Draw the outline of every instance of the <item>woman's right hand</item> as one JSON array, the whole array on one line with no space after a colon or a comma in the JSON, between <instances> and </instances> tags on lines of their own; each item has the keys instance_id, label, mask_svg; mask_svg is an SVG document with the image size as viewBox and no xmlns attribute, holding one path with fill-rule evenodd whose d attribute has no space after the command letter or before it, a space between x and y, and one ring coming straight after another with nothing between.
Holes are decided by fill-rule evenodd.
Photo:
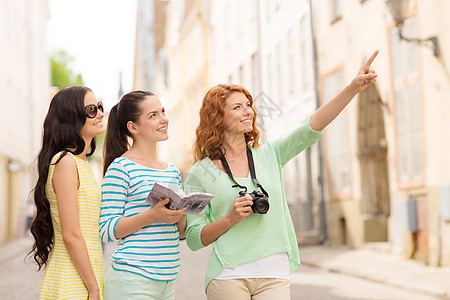
<instances>
[{"instance_id":1,"label":"woman's right hand","mask_svg":"<svg viewBox=\"0 0 450 300\"><path fill-rule=\"evenodd\" d=\"M153 213L154 218L156 222L169 224L173 224L178 222L182 217L186 209L187 208L184 208L177 210L168 209L168 208L164 206L169 203L169 199L167 198L161 201L160 201L154 206L150 209L151 213Z\"/></svg>"},{"instance_id":2,"label":"woman's right hand","mask_svg":"<svg viewBox=\"0 0 450 300\"><path fill-rule=\"evenodd\" d=\"M229 229L233 226L237 224L252 213L252 209L251 207L253 204L252 197L248 195L238 198L234 201L233 206L230 212L219 219L213 222L206 224L203 228L201 232L201 242L203 246L207 246L212 243L216 240Z\"/></svg>"},{"instance_id":3,"label":"woman's right hand","mask_svg":"<svg viewBox=\"0 0 450 300\"><path fill-rule=\"evenodd\" d=\"M240 197L235 200L232 208L229 214L229 218L233 226L234 225L238 223L244 218L248 216L253 212L251 207L253 204L252 197L248 195L245 196L241 197Z\"/></svg>"}]
</instances>

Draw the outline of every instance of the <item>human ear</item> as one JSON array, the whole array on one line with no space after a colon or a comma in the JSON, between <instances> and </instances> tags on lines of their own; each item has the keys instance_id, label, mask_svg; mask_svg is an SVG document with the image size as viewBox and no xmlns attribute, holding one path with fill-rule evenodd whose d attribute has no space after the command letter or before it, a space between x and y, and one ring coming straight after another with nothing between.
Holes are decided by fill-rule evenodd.
<instances>
[{"instance_id":1,"label":"human ear","mask_svg":"<svg viewBox=\"0 0 450 300\"><path fill-rule=\"evenodd\" d=\"M128 131L132 134L137 134L139 132L136 126L133 121L128 121L127 123L127 127Z\"/></svg>"}]
</instances>

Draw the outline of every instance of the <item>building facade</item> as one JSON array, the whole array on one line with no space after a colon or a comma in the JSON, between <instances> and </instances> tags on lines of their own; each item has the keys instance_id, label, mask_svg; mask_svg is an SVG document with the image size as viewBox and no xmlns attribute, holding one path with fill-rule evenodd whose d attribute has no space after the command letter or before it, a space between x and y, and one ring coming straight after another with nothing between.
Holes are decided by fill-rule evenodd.
<instances>
[{"instance_id":1,"label":"building facade","mask_svg":"<svg viewBox=\"0 0 450 300\"><path fill-rule=\"evenodd\" d=\"M1 0L0 5L0 67L0 129L0 193L0 244L25 232L27 216L32 214L28 205L36 174L33 167L40 142L42 124L46 108L49 102L49 63L46 46L46 24L49 18L48 0L34 1L21 0L17 1L9 1Z\"/></svg>"},{"instance_id":2,"label":"building facade","mask_svg":"<svg viewBox=\"0 0 450 300\"><path fill-rule=\"evenodd\" d=\"M450 142L437 132L445 132L450 124L444 113L449 110L450 104L446 100L449 96L449 37L445 34L450 24L442 12L450 9L448 1L410 1L406 18L402 27L403 35L410 38L437 37L441 52L439 56L434 56L429 41L422 45L400 39L399 32L384 1L366 0L320 0L315 3L317 31L321 101L325 102L352 79L362 63L377 49L381 51L373 65L379 76L375 85L359 95L327 131L324 150L327 174L327 189L330 200L328 205L330 234L329 238L332 244L347 244L358 248L367 242L385 241L391 252L402 257L418 259L433 265L450 265L450 249L448 239L450 235L449 210L450 163L446 153Z\"/></svg>"},{"instance_id":3,"label":"building facade","mask_svg":"<svg viewBox=\"0 0 450 300\"><path fill-rule=\"evenodd\" d=\"M169 131L169 140L163 145L164 149L161 153L166 160L174 162L179 168L184 178L193 164L192 148L195 137L195 131L199 118L198 112L200 108L202 98L209 87L209 30L207 25L208 11L207 1L174 1L167 7L167 16L165 42L160 50L159 61L161 73L157 92L162 94L163 100L166 106L170 122Z\"/></svg>"},{"instance_id":4,"label":"building facade","mask_svg":"<svg viewBox=\"0 0 450 300\"><path fill-rule=\"evenodd\" d=\"M262 140L267 141L287 134L306 120L316 107L317 101L314 77L311 30L309 17L310 7L308 1L213 1L199 0L195 1L172 1L166 9L165 43L156 64L159 70L158 91L166 99L170 124L169 140L164 146L164 151L160 152L166 160L174 161L185 175L193 163L192 148L195 138L195 129L198 124L198 113L203 96L210 87L222 83L231 83L243 85L253 95L258 116L258 125L262 134ZM316 243L320 239L324 216L319 214L319 201L323 199L316 179L320 172L317 145L297 157L285 167L285 190L299 239L313 239Z\"/></svg>"},{"instance_id":5,"label":"building facade","mask_svg":"<svg viewBox=\"0 0 450 300\"><path fill-rule=\"evenodd\" d=\"M210 87L219 83L236 83L247 87L255 99L263 143L289 132L304 121L318 106L330 100L352 80L364 61L376 50L381 50L373 65L379 76L375 84L357 96L328 128L322 141L292 160L284 169L284 187L300 243L318 242L359 247L380 242L383 248L400 257L418 259L433 265L450 265L450 227L450 160L446 154L450 141L444 137L450 121L445 116L449 109L449 59L446 53L450 46L449 38L445 34L450 25L444 13L450 4L443 0L432 2L411 0L402 30L404 36L415 38L437 37L441 52L435 57L428 41L420 45L400 39L399 31L384 1L370 0L319 0L289 1L271 0L259 1L179 0L170 2L164 9L154 13L165 13L163 46L159 48L155 64L157 91L166 103L171 124L170 137L161 153L164 159L175 162L185 174L192 163L192 146L198 121L198 111L204 94Z\"/></svg>"}]
</instances>

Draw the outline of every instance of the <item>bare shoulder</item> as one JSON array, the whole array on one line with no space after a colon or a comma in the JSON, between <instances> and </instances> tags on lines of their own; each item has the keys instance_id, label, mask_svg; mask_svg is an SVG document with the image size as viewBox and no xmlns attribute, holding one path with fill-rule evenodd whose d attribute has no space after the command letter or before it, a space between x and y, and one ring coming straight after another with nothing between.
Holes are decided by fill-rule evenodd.
<instances>
[{"instance_id":1,"label":"bare shoulder","mask_svg":"<svg viewBox=\"0 0 450 300\"><path fill-rule=\"evenodd\" d=\"M75 159L71 155L65 154L56 165L54 171L52 181L53 188L56 193L60 195L63 194L67 194L72 191L76 191L79 187L79 183L77 165Z\"/></svg>"},{"instance_id":2,"label":"bare shoulder","mask_svg":"<svg viewBox=\"0 0 450 300\"><path fill-rule=\"evenodd\" d=\"M76 167L77 165L75 160L71 155L67 154L63 156L55 166L55 169L68 171L72 170L76 170Z\"/></svg>"},{"instance_id":3,"label":"bare shoulder","mask_svg":"<svg viewBox=\"0 0 450 300\"><path fill-rule=\"evenodd\" d=\"M63 156L55 166L54 171L53 178L53 182L58 181L66 182L71 181L78 182L78 173L77 164L75 160L71 155L67 154Z\"/></svg>"}]
</instances>

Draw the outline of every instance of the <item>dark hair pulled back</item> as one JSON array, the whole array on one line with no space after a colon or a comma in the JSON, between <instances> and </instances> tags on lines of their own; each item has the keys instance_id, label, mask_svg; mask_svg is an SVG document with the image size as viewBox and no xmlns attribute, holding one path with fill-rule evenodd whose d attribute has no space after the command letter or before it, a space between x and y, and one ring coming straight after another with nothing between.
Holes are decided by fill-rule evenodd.
<instances>
[{"instance_id":1,"label":"dark hair pulled back","mask_svg":"<svg viewBox=\"0 0 450 300\"><path fill-rule=\"evenodd\" d=\"M116 105L114 105L109 114L106 135L103 150L104 163L103 174L104 176L109 166L114 160L115 158L119 157L129 149L129 140L132 136L127 127L128 121L136 122L141 114L140 104L147 96L154 96L153 92L137 90L139 91L133 91L124 95Z\"/></svg>"}]
</instances>

